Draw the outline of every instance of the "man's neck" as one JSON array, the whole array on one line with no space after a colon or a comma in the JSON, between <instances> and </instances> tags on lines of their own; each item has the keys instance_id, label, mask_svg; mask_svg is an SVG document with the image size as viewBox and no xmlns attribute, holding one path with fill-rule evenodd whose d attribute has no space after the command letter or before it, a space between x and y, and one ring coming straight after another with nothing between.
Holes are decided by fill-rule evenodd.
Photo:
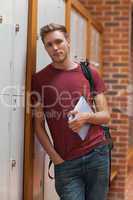
<instances>
[{"instance_id":1,"label":"man's neck","mask_svg":"<svg viewBox=\"0 0 133 200\"><path fill-rule=\"evenodd\" d=\"M60 63L52 62L54 63L52 63L55 68L58 69L66 70L67 72L67 70L71 70L78 67L76 66L79 65L71 60L66 60L64 62Z\"/></svg>"}]
</instances>

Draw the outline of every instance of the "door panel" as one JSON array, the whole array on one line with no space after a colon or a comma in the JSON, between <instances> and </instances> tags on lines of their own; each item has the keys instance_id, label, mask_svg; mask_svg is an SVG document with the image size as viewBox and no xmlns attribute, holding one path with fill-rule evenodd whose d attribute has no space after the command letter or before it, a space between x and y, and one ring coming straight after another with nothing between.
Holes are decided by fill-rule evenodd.
<instances>
[{"instance_id":1,"label":"door panel","mask_svg":"<svg viewBox=\"0 0 133 200\"><path fill-rule=\"evenodd\" d=\"M76 9L72 9L71 14L71 26L70 28L71 32L70 30L71 46L71 55L72 59L76 60L74 61L80 61L78 60L85 59L86 57L86 53L87 55L86 51L87 47L86 48L87 42L87 20L81 15L76 11L74 10Z\"/></svg>"},{"instance_id":2,"label":"door panel","mask_svg":"<svg viewBox=\"0 0 133 200\"><path fill-rule=\"evenodd\" d=\"M12 97L12 101L11 120L11 144L10 163L11 161L10 172L11 176L10 178L11 182L10 187L10 200L22 200L23 182L23 155L24 137L24 96L20 96L14 95Z\"/></svg>"},{"instance_id":3,"label":"door panel","mask_svg":"<svg viewBox=\"0 0 133 200\"><path fill-rule=\"evenodd\" d=\"M90 56L90 61L98 66L100 66L101 62L101 34L95 27L91 25L91 30L90 39L91 37L90 42L90 54L89 58Z\"/></svg>"},{"instance_id":4,"label":"door panel","mask_svg":"<svg viewBox=\"0 0 133 200\"><path fill-rule=\"evenodd\" d=\"M12 49L12 25L6 24L2 23L4 24L0 24L0 63L1 61L0 68L0 72L1 70L0 77L0 94L9 94L9 88L11 75L11 65Z\"/></svg>"},{"instance_id":5,"label":"door panel","mask_svg":"<svg viewBox=\"0 0 133 200\"><path fill-rule=\"evenodd\" d=\"M27 50L26 52L27 46L27 32L28 14L28 0L25 0L21 1L15 0L14 3L14 9L13 14L14 12L13 20L14 26L13 49L14 54L13 57L13 64L14 68L12 76L13 82L13 86L14 84L17 88L14 93L15 95L17 91L18 96L24 93L25 78L26 68L26 56Z\"/></svg>"},{"instance_id":6,"label":"door panel","mask_svg":"<svg viewBox=\"0 0 133 200\"><path fill-rule=\"evenodd\" d=\"M2 16L2 23L7 24L11 24L12 22L12 9L13 3L12 5L12 0L1 0L0 3L0 16Z\"/></svg>"},{"instance_id":7,"label":"door panel","mask_svg":"<svg viewBox=\"0 0 133 200\"><path fill-rule=\"evenodd\" d=\"M2 21L0 21L0 58L1 62L0 67L0 122L1 120L0 128L1 132L0 151L0 199L5 200L22 200L23 180L23 156L24 134L24 95L22 95L24 92L25 77L26 61L27 35L28 8L28 0L19 1L15 0L2 0L0 8L0 16L2 16ZM12 96L10 95L15 94ZM20 96L17 95L20 94Z\"/></svg>"},{"instance_id":8,"label":"door panel","mask_svg":"<svg viewBox=\"0 0 133 200\"><path fill-rule=\"evenodd\" d=\"M9 120L10 120L10 108L9 106L11 102L10 100L10 96L8 95L0 95L0 130L1 130L0 137L1 135L0 144L0 199L5 200L9 200L9 185L10 175L9 171L10 167L10 140L11 136Z\"/></svg>"}]
</instances>

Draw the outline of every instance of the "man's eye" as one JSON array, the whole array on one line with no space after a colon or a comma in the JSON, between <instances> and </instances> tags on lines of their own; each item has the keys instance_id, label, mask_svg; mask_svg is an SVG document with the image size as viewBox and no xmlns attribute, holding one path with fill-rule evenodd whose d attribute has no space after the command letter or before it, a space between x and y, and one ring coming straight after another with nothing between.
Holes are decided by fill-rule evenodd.
<instances>
[{"instance_id":1,"label":"man's eye","mask_svg":"<svg viewBox=\"0 0 133 200\"><path fill-rule=\"evenodd\" d=\"M56 44L61 44L62 42L62 40L56 40Z\"/></svg>"},{"instance_id":2,"label":"man's eye","mask_svg":"<svg viewBox=\"0 0 133 200\"><path fill-rule=\"evenodd\" d=\"M51 43L47 43L46 46L47 47L52 47L52 44Z\"/></svg>"}]
</instances>

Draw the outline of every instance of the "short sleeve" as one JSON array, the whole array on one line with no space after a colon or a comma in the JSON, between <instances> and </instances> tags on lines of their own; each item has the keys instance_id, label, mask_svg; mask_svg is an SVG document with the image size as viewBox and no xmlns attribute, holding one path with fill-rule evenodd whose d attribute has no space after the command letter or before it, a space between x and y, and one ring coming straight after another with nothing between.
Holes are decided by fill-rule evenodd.
<instances>
[{"instance_id":1,"label":"short sleeve","mask_svg":"<svg viewBox=\"0 0 133 200\"><path fill-rule=\"evenodd\" d=\"M38 80L35 73L34 75L33 73L32 77L31 88L31 99L32 105L36 104L37 102L41 102L41 87Z\"/></svg>"},{"instance_id":2,"label":"short sleeve","mask_svg":"<svg viewBox=\"0 0 133 200\"><path fill-rule=\"evenodd\" d=\"M91 67L92 77L93 75L94 85L95 95L105 92L106 89L105 86L104 82L99 72L95 67Z\"/></svg>"}]
</instances>

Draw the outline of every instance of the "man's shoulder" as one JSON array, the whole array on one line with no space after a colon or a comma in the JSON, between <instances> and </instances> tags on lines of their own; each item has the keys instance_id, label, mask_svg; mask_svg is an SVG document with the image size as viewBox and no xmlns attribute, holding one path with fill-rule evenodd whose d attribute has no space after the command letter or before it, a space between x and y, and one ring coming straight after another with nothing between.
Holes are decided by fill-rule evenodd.
<instances>
[{"instance_id":1,"label":"man's shoulder","mask_svg":"<svg viewBox=\"0 0 133 200\"><path fill-rule=\"evenodd\" d=\"M100 70L98 68L91 64L90 67L91 72L93 77L95 78L93 79L98 78L102 78Z\"/></svg>"},{"instance_id":2,"label":"man's shoulder","mask_svg":"<svg viewBox=\"0 0 133 200\"><path fill-rule=\"evenodd\" d=\"M35 75L38 79L39 78L46 75L50 70L51 66L51 64L50 64L46 66L42 69L34 73L34 77Z\"/></svg>"},{"instance_id":3,"label":"man's shoulder","mask_svg":"<svg viewBox=\"0 0 133 200\"><path fill-rule=\"evenodd\" d=\"M96 73L100 73L98 68L96 67L92 64L90 64L90 68L92 72Z\"/></svg>"}]
</instances>

